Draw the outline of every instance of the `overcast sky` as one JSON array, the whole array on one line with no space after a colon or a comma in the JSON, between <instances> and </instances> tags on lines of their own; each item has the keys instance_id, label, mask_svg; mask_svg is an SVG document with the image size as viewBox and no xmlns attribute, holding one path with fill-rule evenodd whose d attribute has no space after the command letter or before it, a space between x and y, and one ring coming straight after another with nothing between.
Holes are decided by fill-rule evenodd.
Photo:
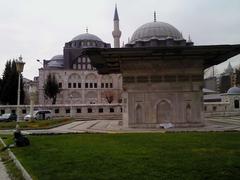
<instances>
[{"instance_id":1,"label":"overcast sky","mask_svg":"<svg viewBox=\"0 0 240 180\"><path fill-rule=\"evenodd\" d=\"M21 54L26 64L23 75L30 79L38 75L38 68L42 67L35 59L49 59L55 55L63 53L64 44L79 34L85 33L86 27L88 27L89 32L96 35L106 42L113 44L112 32L113 28L113 16L115 3L117 3L120 22L120 26L122 33L121 41L126 43L128 39L138 27L145 23L153 21L153 11L157 11L157 20L170 23L183 33L186 40L189 34L196 45L225 44L240 44L240 0L144 0L0 0L0 74L2 74L6 61L10 59L17 58ZM240 55L231 60L233 65L240 64ZM220 69L225 68L226 64L220 66Z\"/></svg>"}]
</instances>

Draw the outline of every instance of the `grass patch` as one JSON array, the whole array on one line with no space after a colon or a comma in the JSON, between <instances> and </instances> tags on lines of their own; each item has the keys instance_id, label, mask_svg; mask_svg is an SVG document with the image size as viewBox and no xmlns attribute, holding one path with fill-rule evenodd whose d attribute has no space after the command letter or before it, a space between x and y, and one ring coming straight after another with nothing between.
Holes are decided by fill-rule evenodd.
<instances>
[{"instance_id":1,"label":"grass patch","mask_svg":"<svg viewBox=\"0 0 240 180\"><path fill-rule=\"evenodd\" d=\"M196 179L238 179L240 176L240 133L234 132L220 132L218 133L173 133L159 134L155 133L141 134L92 134L37 136L29 136L31 144L29 147L17 148L12 149L15 154L30 174L36 179L50 180L51 179L135 179Z\"/></svg>"},{"instance_id":2,"label":"grass patch","mask_svg":"<svg viewBox=\"0 0 240 180\"><path fill-rule=\"evenodd\" d=\"M35 120L30 122L30 121L19 122L20 128L23 129L45 129L54 127L66 124L72 122L73 122L73 120L69 118L62 118L60 119L42 120ZM15 121L13 122L0 122L0 130L7 129L14 129L16 127L16 123Z\"/></svg>"}]
</instances>

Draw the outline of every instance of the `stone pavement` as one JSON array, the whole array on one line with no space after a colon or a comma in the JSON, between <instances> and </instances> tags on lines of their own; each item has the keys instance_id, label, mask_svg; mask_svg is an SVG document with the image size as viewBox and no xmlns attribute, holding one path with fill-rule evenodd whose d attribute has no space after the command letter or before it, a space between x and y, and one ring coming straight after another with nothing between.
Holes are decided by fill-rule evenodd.
<instances>
[{"instance_id":1,"label":"stone pavement","mask_svg":"<svg viewBox=\"0 0 240 180\"><path fill-rule=\"evenodd\" d=\"M74 133L127 133L150 132L156 132L177 131L175 132L182 131L201 131L205 132L210 131L240 131L240 116L235 116L231 117L216 117L206 118L205 121L205 126L203 127L187 128L181 128L159 129L146 129L126 128L122 127L119 120L97 120L81 121L83 120L72 122L72 123L61 126L55 128L43 130L28 130L22 131L23 133L30 134L51 134ZM12 130L9 130L5 131L0 131L1 134L6 133L12 133Z\"/></svg>"},{"instance_id":2,"label":"stone pavement","mask_svg":"<svg viewBox=\"0 0 240 180\"><path fill-rule=\"evenodd\" d=\"M124 128L120 125L120 121L118 120L102 120L80 121L76 121L69 124L50 129L46 130L33 130L23 131L26 133L32 134L59 133L87 133L85 132L94 133L123 133L150 132L156 132L177 131L231 131L240 131L240 116L236 116L234 117L218 117L206 118L206 122L204 127L186 128L181 128L159 129L144 129L128 128Z\"/></svg>"},{"instance_id":3,"label":"stone pavement","mask_svg":"<svg viewBox=\"0 0 240 180\"><path fill-rule=\"evenodd\" d=\"M0 158L0 180L10 180L10 179L6 171L6 169L2 161L1 160Z\"/></svg>"}]
</instances>

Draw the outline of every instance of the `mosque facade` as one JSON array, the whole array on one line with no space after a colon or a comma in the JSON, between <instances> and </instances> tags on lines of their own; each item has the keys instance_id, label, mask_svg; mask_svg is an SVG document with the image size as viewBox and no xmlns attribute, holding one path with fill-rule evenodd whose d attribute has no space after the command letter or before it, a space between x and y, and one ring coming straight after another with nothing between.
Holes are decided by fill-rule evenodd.
<instances>
[{"instance_id":1,"label":"mosque facade","mask_svg":"<svg viewBox=\"0 0 240 180\"><path fill-rule=\"evenodd\" d=\"M121 74L114 74L102 75L98 74L97 70L91 64L91 59L87 56L81 55L82 49L87 48L111 48L110 44L104 42L97 36L93 34L88 33L88 29L86 32L75 37L69 42L65 43L63 55L56 55L49 60L44 60L43 68L39 69L38 88L38 103L44 105L51 104L51 100L44 96L44 85L47 81L47 77L49 74L54 75L58 83L61 92L57 95L56 104L98 104L119 103L121 102L122 84L122 78ZM119 28L119 20L118 15L117 8L115 8L114 19L114 28L113 32L114 42L114 47L118 48L120 46L120 42L121 32Z\"/></svg>"}]
</instances>

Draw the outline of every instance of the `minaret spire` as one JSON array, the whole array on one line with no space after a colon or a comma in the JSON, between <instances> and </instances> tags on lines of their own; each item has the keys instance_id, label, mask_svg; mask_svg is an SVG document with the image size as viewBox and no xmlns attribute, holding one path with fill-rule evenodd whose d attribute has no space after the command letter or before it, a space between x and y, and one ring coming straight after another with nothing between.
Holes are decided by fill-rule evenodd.
<instances>
[{"instance_id":1,"label":"minaret spire","mask_svg":"<svg viewBox=\"0 0 240 180\"><path fill-rule=\"evenodd\" d=\"M154 22L156 22L156 11L154 11Z\"/></svg>"},{"instance_id":2,"label":"minaret spire","mask_svg":"<svg viewBox=\"0 0 240 180\"><path fill-rule=\"evenodd\" d=\"M121 32L119 26L119 18L117 9L117 5L115 5L114 18L113 17L114 25L114 31L113 29L112 33L114 40L114 48L119 48L120 46L120 42Z\"/></svg>"},{"instance_id":3,"label":"minaret spire","mask_svg":"<svg viewBox=\"0 0 240 180\"><path fill-rule=\"evenodd\" d=\"M119 21L118 13L117 8L117 4L115 4L115 6L114 19L112 20L116 21Z\"/></svg>"}]
</instances>

